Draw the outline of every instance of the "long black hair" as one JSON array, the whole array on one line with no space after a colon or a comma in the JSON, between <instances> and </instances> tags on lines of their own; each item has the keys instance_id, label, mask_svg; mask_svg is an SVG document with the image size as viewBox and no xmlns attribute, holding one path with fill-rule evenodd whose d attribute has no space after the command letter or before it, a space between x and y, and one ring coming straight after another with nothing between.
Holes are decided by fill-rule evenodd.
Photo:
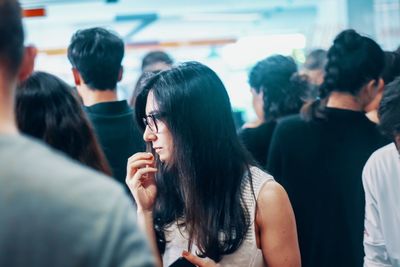
<instances>
[{"instance_id":1,"label":"long black hair","mask_svg":"<svg viewBox=\"0 0 400 267\"><path fill-rule=\"evenodd\" d=\"M298 75L297 72L298 68L293 58L281 55L274 55L258 62L251 70L249 76L249 85L258 93L263 92L263 103L264 117L265 121L275 120L283 116L298 113L303 104L309 97L308 93L309 87L307 80L303 77Z\"/></svg>"},{"instance_id":2,"label":"long black hair","mask_svg":"<svg viewBox=\"0 0 400 267\"><path fill-rule=\"evenodd\" d=\"M160 71L152 71L148 72L142 72L140 76L138 78L135 84L135 86L132 92L132 95L129 101L129 105L133 108L135 107L135 104L137 96L140 92L143 87L146 83L148 79L149 79L153 76L159 72Z\"/></svg>"},{"instance_id":3,"label":"long black hair","mask_svg":"<svg viewBox=\"0 0 400 267\"><path fill-rule=\"evenodd\" d=\"M328 60L325 69L325 74L324 81L319 89L319 99L315 101L305 108L303 114L306 119L324 118L324 108L330 93L334 91L348 93L352 95L357 95L364 85L374 79L378 84L384 65L384 53L378 44L370 38L358 34L355 30L350 29L341 32L334 40L333 44L328 51Z\"/></svg>"},{"instance_id":4,"label":"long black hair","mask_svg":"<svg viewBox=\"0 0 400 267\"><path fill-rule=\"evenodd\" d=\"M145 107L148 94L152 91L159 108L160 113L164 114L163 120L171 132L174 148L171 166L162 166L161 162L156 163L161 171L156 179L158 191L154 214L155 228L158 235L163 240L162 232L173 222L182 219L189 234L189 247L195 241L201 255L219 261L223 255L232 253L240 246L250 225L249 212L242 199L242 188L245 175L252 163L248 154L242 146L237 137L228 94L223 84L214 71L202 64L195 62L189 62L159 73L150 79L137 98L135 111L138 122L145 116ZM143 130L145 125L140 124Z\"/></svg>"},{"instance_id":5,"label":"long black hair","mask_svg":"<svg viewBox=\"0 0 400 267\"><path fill-rule=\"evenodd\" d=\"M16 98L16 115L18 128L24 133L42 140L54 148L64 152L72 158L84 164L108 175L112 175L109 166L96 138L93 130L86 115L83 110L76 93L70 86L60 79L53 75L43 72L36 72L18 87Z\"/></svg>"}]
</instances>

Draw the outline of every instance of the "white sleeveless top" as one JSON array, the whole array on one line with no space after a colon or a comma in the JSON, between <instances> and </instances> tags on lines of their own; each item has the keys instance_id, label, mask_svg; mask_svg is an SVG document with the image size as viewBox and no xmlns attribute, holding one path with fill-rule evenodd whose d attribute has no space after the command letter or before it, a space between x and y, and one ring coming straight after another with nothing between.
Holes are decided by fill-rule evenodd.
<instances>
[{"instance_id":1,"label":"white sleeveless top","mask_svg":"<svg viewBox=\"0 0 400 267\"><path fill-rule=\"evenodd\" d=\"M245 203L249 209L251 225L241 245L234 253L223 256L222 260L218 263L223 267L261 267L265 266L261 249L257 248L254 223L255 221L256 203L251 188L249 177L247 174L243 190L243 198ZM167 267L172 264L175 260L181 257L182 251L188 249L188 241L187 234L183 226L178 230L177 223L173 223L165 230L166 247L163 256L163 266ZM267 182L274 180L272 176L268 174L256 167L251 167L250 171L252 175L254 192L257 199L262 186ZM191 253L196 254L197 247L193 243Z\"/></svg>"}]
</instances>

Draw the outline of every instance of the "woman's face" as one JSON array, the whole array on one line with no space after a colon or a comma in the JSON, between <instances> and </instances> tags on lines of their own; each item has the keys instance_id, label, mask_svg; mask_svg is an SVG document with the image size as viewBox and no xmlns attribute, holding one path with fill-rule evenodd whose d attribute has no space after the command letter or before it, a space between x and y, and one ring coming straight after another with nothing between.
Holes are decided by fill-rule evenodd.
<instances>
[{"instance_id":1,"label":"woman's face","mask_svg":"<svg viewBox=\"0 0 400 267\"><path fill-rule=\"evenodd\" d=\"M156 153L158 154L161 161L167 163L171 163L173 147L173 141L171 133L166 125L163 121L163 114L160 114L157 104L154 97L153 91L150 91L148 95L145 109L146 115L147 124L143 135L143 139L151 144Z\"/></svg>"}]
</instances>

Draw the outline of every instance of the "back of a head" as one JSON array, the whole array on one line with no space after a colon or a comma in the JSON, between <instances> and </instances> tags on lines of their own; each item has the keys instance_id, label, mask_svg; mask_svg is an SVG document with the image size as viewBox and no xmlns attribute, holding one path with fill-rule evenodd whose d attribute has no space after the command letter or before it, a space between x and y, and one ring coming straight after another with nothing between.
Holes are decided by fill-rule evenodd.
<instances>
[{"instance_id":1,"label":"back of a head","mask_svg":"<svg viewBox=\"0 0 400 267\"><path fill-rule=\"evenodd\" d=\"M324 81L320 88L320 97L324 98L334 91L349 93L355 95L359 92L364 85L372 80L378 81L382 72L384 65L384 53L378 44L368 37L362 36L353 30L345 30L336 37L328 52L328 61L325 70L325 76Z\"/></svg>"},{"instance_id":2,"label":"back of a head","mask_svg":"<svg viewBox=\"0 0 400 267\"><path fill-rule=\"evenodd\" d=\"M303 68L307 69L308 70L323 70L325 67L327 60L327 51L322 49L316 49L314 50L313 50L307 55L306 60L303 66Z\"/></svg>"},{"instance_id":3,"label":"back of a head","mask_svg":"<svg viewBox=\"0 0 400 267\"><path fill-rule=\"evenodd\" d=\"M396 79L387 85L386 85L379 108L378 112L379 118L379 126L383 133L391 139L394 140L395 136L400 134L400 77L397 77Z\"/></svg>"},{"instance_id":4,"label":"back of a head","mask_svg":"<svg viewBox=\"0 0 400 267\"><path fill-rule=\"evenodd\" d=\"M55 76L44 72L36 72L18 87L16 98L16 115L18 128L25 134L41 139L56 149L62 151L71 157L89 166L109 174L102 160L103 156L100 151L92 129L86 116L72 88L63 81Z\"/></svg>"},{"instance_id":5,"label":"back of a head","mask_svg":"<svg viewBox=\"0 0 400 267\"><path fill-rule=\"evenodd\" d=\"M384 51L385 57L385 66L382 73L382 80L383 78L385 84L388 84L393 81L396 77L400 75L400 54L396 52Z\"/></svg>"},{"instance_id":6,"label":"back of a head","mask_svg":"<svg viewBox=\"0 0 400 267\"><path fill-rule=\"evenodd\" d=\"M318 90L319 86L323 83L325 72L325 68L327 61L327 51L322 49L315 49L310 52L306 57L305 63L303 65L300 73L306 75L309 82L310 90L310 95L311 93L314 99L318 94Z\"/></svg>"},{"instance_id":7,"label":"back of a head","mask_svg":"<svg viewBox=\"0 0 400 267\"><path fill-rule=\"evenodd\" d=\"M120 75L121 67L121 63L124 56L124 44L121 38L107 30L102 28L89 28L91 29L80 30L75 33L68 48L68 57L73 67L77 69L86 84L92 89L98 90L115 89Z\"/></svg>"},{"instance_id":8,"label":"back of a head","mask_svg":"<svg viewBox=\"0 0 400 267\"><path fill-rule=\"evenodd\" d=\"M24 35L21 16L21 8L16 0L0 0L0 72L1 72L10 76L15 76L18 70L22 60L24 49L23 42L24 44Z\"/></svg>"},{"instance_id":9,"label":"back of a head","mask_svg":"<svg viewBox=\"0 0 400 267\"><path fill-rule=\"evenodd\" d=\"M273 120L285 115L296 113L299 111L307 96L308 86L306 80L295 74L297 73L297 66L293 58L280 55L275 55L258 62L251 70L249 76L249 85L258 93L263 92L263 105L265 117L266 120Z\"/></svg>"},{"instance_id":10,"label":"back of a head","mask_svg":"<svg viewBox=\"0 0 400 267\"><path fill-rule=\"evenodd\" d=\"M141 68L142 72L149 71L159 71L167 69L171 67L173 63L173 61L171 57L165 52L161 51L151 51L144 56L142 60L142 64Z\"/></svg>"}]
</instances>

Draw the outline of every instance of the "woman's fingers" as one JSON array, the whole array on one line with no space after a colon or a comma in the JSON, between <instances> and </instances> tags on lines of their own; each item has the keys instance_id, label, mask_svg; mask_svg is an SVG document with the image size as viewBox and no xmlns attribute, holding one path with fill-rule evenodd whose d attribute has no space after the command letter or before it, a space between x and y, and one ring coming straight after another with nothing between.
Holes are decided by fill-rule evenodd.
<instances>
[{"instance_id":1,"label":"woman's fingers","mask_svg":"<svg viewBox=\"0 0 400 267\"><path fill-rule=\"evenodd\" d=\"M137 160L130 163L128 163L127 168L127 176L130 177L134 175L137 171L138 169L150 166L152 166L154 162L153 160L147 160L143 159L141 160Z\"/></svg>"},{"instance_id":2,"label":"woman's fingers","mask_svg":"<svg viewBox=\"0 0 400 267\"><path fill-rule=\"evenodd\" d=\"M141 182L150 177L148 174L157 172L157 169L153 167L149 167L148 166L138 169L137 170L134 175L130 176L127 176L126 181L129 184L136 184Z\"/></svg>"},{"instance_id":3,"label":"woman's fingers","mask_svg":"<svg viewBox=\"0 0 400 267\"><path fill-rule=\"evenodd\" d=\"M137 169L142 168L148 166L153 166L154 168L154 156L150 153L143 152L139 152L130 157L127 162L127 178L131 177L136 173Z\"/></svg>"},{"instance_id":4,"label":"woman's fingers","mask_svg":"<svg viewBox=\"0 0 400 267\"><path fill-rule=\"evenodd\" d=\"M152 167L146 167L140 169L136 172L134 176L130 177L127 177L126 182L126 183L131 190L135 190L139 188L140 187L146 188L149 184L154 184L155 182L154 177L153 175L149 175L147 174L152 174L157 172L157 169Z\"/></svg>"},{"instance_id":5,"label":"woman's fingers","mask_svg":"<svg viewBox=\"0 0 400 267\"><path fill-rule=\"evenodd\" d=\"M135 161L143 159L152 160L154 159L154 157L151 153L145 152L139 152L135 154L129 158L128 157L128 161L127 163L129 164Z\"/></svg>"},{"instance_id":6,"label":"woman's fingers","mask_svg":"<svg viewBox=\"0 0 400 267\"><path fill-rule=\"evenodd\" d=\"M139 180L148 179L149 177L149 176L145 174L154 173L158 172L157 171L157 168L151 167L143 167L145 168L138 169L135 175Z\"/></svg>"}]
</instances>

